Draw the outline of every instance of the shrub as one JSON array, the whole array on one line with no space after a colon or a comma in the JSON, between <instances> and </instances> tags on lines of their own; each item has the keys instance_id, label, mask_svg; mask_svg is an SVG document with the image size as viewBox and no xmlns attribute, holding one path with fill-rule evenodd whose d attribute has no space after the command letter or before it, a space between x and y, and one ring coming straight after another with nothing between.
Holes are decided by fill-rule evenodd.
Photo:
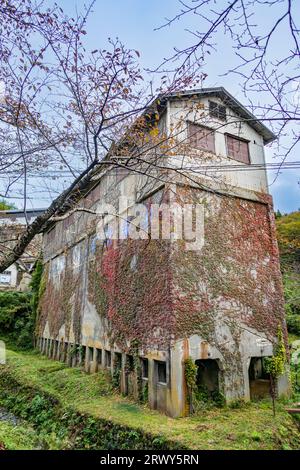
<instances>
[{"instance_id":1,"label":"shrub","mask_svg":"<svg viewBox=\"0 0 300 470\"><path fill-rule=\"evenodd\" d=\"M287 325L289 333L292 333L296 335L300 336L300 315L288 314L286 317Z\"/></svg>"},{"instance_id":2,"label":"shrub","mask_svg":"<svg viewBox=\"0 0 300 470\"><path fill-rule=\"evenodd\" d=\"M15 292L4 292L6 291L0 293L0 333L15 343L19 348L30 349L33 345L33 336L34 322L32 317L31 298L31 293Z\"/></svg>"}]
</instances>

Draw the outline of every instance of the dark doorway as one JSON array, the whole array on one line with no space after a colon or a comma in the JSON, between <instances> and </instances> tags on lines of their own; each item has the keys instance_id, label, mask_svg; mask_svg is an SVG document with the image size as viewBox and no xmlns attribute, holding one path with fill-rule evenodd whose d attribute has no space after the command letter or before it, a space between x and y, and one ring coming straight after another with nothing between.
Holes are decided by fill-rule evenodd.
<instances>
[{"instance_id":1,"label":"dark doorway","mask_svg":"<svg viewBox=\"0 0 300 470\"><path fill-rule=\"evenodd\" d=\"M250 398L253 399L257 399L264 398L270 396L270 378L269 374L265 371L264 362L264 357L252 357L250 362L249 369L249 376Z\"/></svg>"},{"instance_id":2,"label":"dark doorway","mask_svg":"<svg viewBox=\"0 0 300 470\"><path fill-rule=\"evenodd\" d=\"M197 385L198 389L204 392L207 392L209 396L213 397L215 393L219 393L219 367L217 361L212 359L208 359L204 360L196 360L195 362L198 368L197 373Z\"/></svg>"}]
</instances>

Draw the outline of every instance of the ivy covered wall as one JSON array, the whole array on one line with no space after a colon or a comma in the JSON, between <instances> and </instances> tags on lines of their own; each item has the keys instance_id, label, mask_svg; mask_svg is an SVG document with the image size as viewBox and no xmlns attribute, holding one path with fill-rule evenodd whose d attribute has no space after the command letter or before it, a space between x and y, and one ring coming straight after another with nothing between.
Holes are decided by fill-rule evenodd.
<instances>
[{"instance_id":1,"label":"ivy covered wall","mask_svg":"<svg viewBox=\"0 0 300 470\"><path fill-rule=\"evenodd\" d=\"M44 272L46 288L41 300L38 331L41 336L47 327L51 338L56 338L59 334L67 340L79 343L88 340L102 341L101 336L112 345L116 344L121 350L129 350L131 342L145 351L155 348L167 350L171 342L197 334L209 343L219 345L227 339L217 335L220 324L225 325L238 349L241 325L265 334L269 340L274 341L279 324L285 329L283 322L283 298L277 246L274 236L274 223L271 207L266 201L258 202L187 188L177 187L177 202L190 202L203 204L205 208L205 244L200 252L186 250L184 241L172 242L165 240L127 240L103 242L97 239L94 233L87 234L85 238L49 261Z\"/></svg>"}]
</instances>

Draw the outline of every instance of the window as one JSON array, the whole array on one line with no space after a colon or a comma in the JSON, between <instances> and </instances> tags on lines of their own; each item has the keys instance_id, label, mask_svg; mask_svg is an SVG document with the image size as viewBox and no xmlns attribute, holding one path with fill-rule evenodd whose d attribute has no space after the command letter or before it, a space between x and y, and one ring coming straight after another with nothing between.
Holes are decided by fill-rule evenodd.
<instances>
[{"instance_id":1,"label":"window","mask_svg":"<svg viewBox=\"0 0 300 470\"><path fill-rule=\"evenodd\" d=\"M66 342L64 343L63 354L61 360L64 361L66 361L68 357L68 343Z\"/></svg>"},{"instance_id":2,"label":"window","mask_svg":"<svg viewBox=\"0 0 300 470\"><path fill-rule=\"evenodd\" d=\"M10 284L11 280L11 272L9 271L4 271L4 272L0 274L0 283L3 284Z\"/></svg>"},{"instance_id":3,"label":"window","mask_svg":"<svg viewBox=\"0 0 300 470\"><path fill-rule=\"evenodd\" d=\"M53 354L54 341L51 339L49 339L49 344L48 357L50 357L51 358Z\"/></svg>"},{"instance_id":4,"label":"window","mask_svg":"<svg viewBox=\"0 0 300 470\"><path fill-rule=\"evenodd\" d=\"M54 341L53 354L53 359L56 359L58 354L59 346L59 341L57 340Z\"/></svg>"},{"instance_id":5,"label":"window","mask_svg":"<svg viewBox=\"0 0 300 470\"><path fill-rule=\"evenodd\" d=\"M126 355L126 369L127 373L130 373L134 371L134 360L132 355Z\"/></svg>"},{"instance_id":6,"label":"window","mask_svg":"<svg viewBox=\"0 0 300 470\"><path fill-rule=\"evenodd\" d=\"M114 355L114 368L117 369L121 369L122 367L122 354L120 353L115 352Z\"/></svg>"},{"instance_id":7,"label":"window","mask_svg":"<svg viewBox=\"0 0 300 470\"><path fill-rule=\"evenodd\" d=\"M93 360L94 351L93 347L88 347L88 361L89 363L94 361Z\"/></svg>"},{"instance_id":8,"label":"window","mask_svg":"<svg viewBox=\"0 0 300 470\"><path fill-rule=\"evenodd\" d=\"M84 365L85 363L86 355L87 351L87 347L86 346L82 346L78 345L77 347L78 353L78 362L80 365Z\"/></svg>"},{"instance_id":9,"label":"window","mask_svg":"<svg viewBox=\"0 0 300 470\"><path fill-rule=\"evenodd\" d=\"M225 106L213 101L209 101L209 115L212 117L214 117L222 121L226 121L227 120L226 113L226 108Z\"/></svg>"},{"instance_id":10,"label":"window","mask_svg":"<svg viewBox=\"0 0 300 470\"><path fill-rule=\"evenodd\" d=\"M142 371L142 378L144 379L148 379L148 360L147 358L143 358L141 359Z\"/></svg>"},{"instance_id":11,"label":"window","mask_svg":"<svg viewBox=\"0 0 300 470\"><path fill-rule=\"evenodd\" d=\"M250 164L250 160L249 151L248 141L227 134L226 137L227 149L227 153L229 157L231 157L236 160L243 163Z\"/></svg>"},{"instance_id":12,"label":"window","mask_svg":"<svg viewBox=\"0 0 300 470\"><path fill-rule=\"evenodd\" d=\"M215 141L214 132L212 129L196 124L188 123L188 136L191 146L198 149L207 150L215 153Z\"/></svg>"},{"instance_id":13,"label":"window","mask_svg":"<svg viewBox=\"0 0 300 470\"><path fill-rule=\"evenodd\" d=\"M160 383L166 384L167 381L166 376L166 362L160 361L155 361L157 376L157 381Z\"/></svg>"},{"instance_id":14,"label":"window","mask_svg":"<svg viewBox=\"0 0 300 470\"><path fill-rule=\"evenodd\" d=\"M98 366L101 366L102 360L102 350L97 348L96 351L96 361Z\"/></svg>"},{"instance_id":15,"label":"window","mask_svg":"<svg viewBox=\"0 0 300 470\"><path fill-rule=\"evenodd\" d=\"M107 350L105 352L105 367L110 368L111 366L111 352Z\"/></svg>"}]
</instances>

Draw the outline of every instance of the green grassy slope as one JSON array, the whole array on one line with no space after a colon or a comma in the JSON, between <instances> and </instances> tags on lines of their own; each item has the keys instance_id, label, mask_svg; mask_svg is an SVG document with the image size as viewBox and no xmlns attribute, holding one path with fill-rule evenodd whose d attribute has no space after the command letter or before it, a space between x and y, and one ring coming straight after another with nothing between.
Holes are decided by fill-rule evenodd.
<instances>
[{"instance_id":1,"label":"green grassy slope","mask_svg":"<svg viewBox=\"0 0 300 470\"><path fill-rule=\"evenodd\" d=\"M95 421L100 420L118 425L129 427L132 431L141 430L146 433L150 433L158 439L173 441L185 448L198 449L279 449L300 448L300 435L294 421L284 410L283 404L277 404L277 415L273 419L270 401L253 403L234 409L228 408L204 410L199 416L175 419L170 418L157 412L131 402L127 399L112 391L105 374L101 372L89 375L76 368L68 368L63 364L52 361L36 353L8 351L8 364L0 368L0 376L9 373L20 385L33 387L38 391L45 392L58 401L65 408L71 407L80 413L91 416Z\"/></svg>"}]
</instances>

